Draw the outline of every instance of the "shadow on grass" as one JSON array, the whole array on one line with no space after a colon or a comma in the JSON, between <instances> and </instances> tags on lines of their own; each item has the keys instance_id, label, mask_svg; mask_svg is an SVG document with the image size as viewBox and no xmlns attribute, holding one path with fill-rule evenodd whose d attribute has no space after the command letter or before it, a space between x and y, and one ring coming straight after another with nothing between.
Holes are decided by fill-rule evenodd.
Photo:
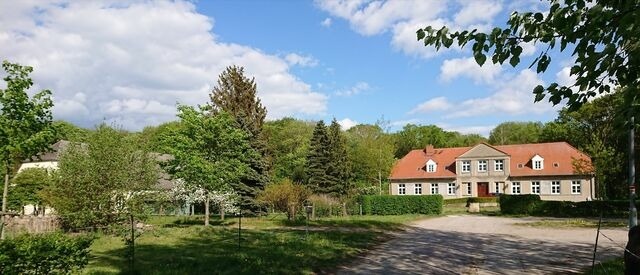
<instances>
[{"instance_id":1,"label":"shadow on grass","mask_svg":"<svg viewBox=\"0 0 640 275\"><path fill-rule=\"evenodd\" d=\"M399 230L405 226L401 223L375 220L373 219L320 219L316 220L309 220L309 226L331 227L352 228L356 228L370 230ZM296 220L278 220L276 224L283 226L306 226L306 220L302 219Z\"/></svg>"},{"instance_id":2,"label":"shadow on grass","mask_svg":"<svg viewBox=\"0 0 640 275\"><path fill-rule=\"evenodd\" d=\"M131 272L128 263L123 259L127 249L123 247L101 251L94 251L92 263L85 272L90 274L109 273L170 274L295 274L330 271L341 262L360 253L365 248L375 243L380 234L369 232L337 232L333 231L311 232L306 235L304 231L263 230L242 230L242 243L239 248L237 231L232 229L195 227L187 228L173 228L158 237L148 236L136 245L135 256L136 254L135 272Z\"/></svg>"}]
</instances>

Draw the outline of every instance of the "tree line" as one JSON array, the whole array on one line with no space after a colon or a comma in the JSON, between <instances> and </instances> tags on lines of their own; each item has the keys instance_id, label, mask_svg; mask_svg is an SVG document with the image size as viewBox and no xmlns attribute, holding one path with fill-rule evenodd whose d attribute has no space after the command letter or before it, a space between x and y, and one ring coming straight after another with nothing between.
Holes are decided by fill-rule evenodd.
<instances>
[{"instance_id":1,"label":"tree line","mask_svg":"<svg viewBox=\"0 0 640 275\"><path fill-rule=\"evenodd\" d=\"M206 214L212 194L225 194L225 198L234 198L239 214L258 215L266 211L265 205L289 205L280 210L291 211L290 204L281 201L295 201L298 206L313 196L324 196L315 200L333 200L342 204L358 195L387 193L386 179L395 161L411 150L423 148L429 144L439 148L471 146L485 141L493 145L565 141L593 157L598 196L608 198L624 198L625 187L619 183L624 180L626 170L622 164L626 156L624 121L621 117L622 101L620 93L613 93L587 103L577 111L561 110L555 120L547 123L535 122L504 122L494 128L487 139L477 134L463 134L446 130L434 125L407 125L397 132L388 132L388 122L381 120L373 124L360 124L343 131L335 118L328 126L322 121L306 121L289 117L265 122L267 111L258 98L256 80L246 77L242 67L230 66L221 74L208 102L198 107L178 106L178 120L147 127L139 132L129 132L103 123L94 129L85 129L63 121L51 121L49 91L32 98L22 94L30 81L27 68L7 62L8 80L23 84L10 86L16 95L10 95L8 88L3 95L6 102L19 100L32 103L21 105L42 109L40 113L25 113L34 116L27 120L17 105L3 104L3 120L19 119L33 123L22 126L26 135L40 139L11 140L5 137L3 141L3 173L20 185L13 190L7 205L55 203L58 210L76 214L92 201L102 200L79 191L81 186L94 186L102 191L103 203L94 203L96 212L107 204L120 207L125 204L108 202L110 192L138 192L153 185L155 175L160 171L166 171L175 179L182 179L193 194L203 194ZM43 151L56 140L68 140L75 144L85 144L89 150L81 146L62 155L59 170L53 179L39 180L44 176L35 172L17 178L14 173L21 161ZM141 160L140 156L151 152L173 156L157 167ZM261 196L267 186L282 184L277 194L292 194L277 199ZM70 192L78 194L79 201L71 203L69 198L60 200L55 197ZM136 166L145 168L132 174L124 168ZM18 126L13 129L5 129L3 133L18 132ZM42 181L46 187L28 181ZM88 213L85 217L94 217L98 213Z\"/></svg>"}]
</instances>

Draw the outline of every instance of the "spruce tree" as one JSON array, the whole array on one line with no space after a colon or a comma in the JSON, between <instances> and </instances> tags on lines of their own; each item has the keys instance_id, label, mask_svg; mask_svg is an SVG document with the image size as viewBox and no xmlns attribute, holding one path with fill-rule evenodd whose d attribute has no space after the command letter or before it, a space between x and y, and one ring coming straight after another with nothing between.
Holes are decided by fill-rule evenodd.
<instances>
[{"instance_id":1,"label":"spruce tree","mask_svg":"<svg viewBox=\"0 0 640 275\"><path fill-rule=\"evenodd\" d=\"M330 143L326 127L323 121L319 121L316 125L310 142L310 146L307 161L308 162L307 171L308 184L311 190L315 193L327 193L327 188L331 183L327 173L328 164L330 160Z\"/></svg>"},{"instance_id":2,"label":"spruce tree","mask_svg":"<svg viewBox=\"0 0 640 275\"><path fill-rule=\"evenodd\" d=\"M347 194L350 188L349 183L349 167L347 151L346 139L338 122L334 118L328 130L329 150L329 158L327 174L330 181L332 182L328 192L334 196L341 197Z\"/></svg>"},{"instance_id":3,"label":"spruce tree","mask_svg":"<svg viewBox=\"0 0 640 275\"><path fill-rule=\"evenodd\" d=\"M239 127L249 134L250 144L252 149L259 153L259 157L250 159L249 162L250 172L238 183L233 185L233 189L240 195L240 205L243 213L254 214L258 214L262 213L264 209L256 199L257 195L269 181L267 160L268 154L265 138L263 132L263 126L267 111L257 96L257 86L253 78L250 79L244 75L244 68L236 66L229 66L219 77L217 84L210 95L211 101L210 107L214 116L221 111L231 114L237 122Z\"/></svg>"}]
</instances>

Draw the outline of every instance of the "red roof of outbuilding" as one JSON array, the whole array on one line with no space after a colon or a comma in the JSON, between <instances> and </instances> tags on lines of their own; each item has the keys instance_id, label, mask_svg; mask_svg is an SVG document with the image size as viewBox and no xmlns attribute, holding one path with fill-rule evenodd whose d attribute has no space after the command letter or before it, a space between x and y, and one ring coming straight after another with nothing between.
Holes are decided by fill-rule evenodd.
<instances>
[{"instance_id":1,"label":"red roof of outbuilding","mask_svg":"<svg viewBox=\"0 0 640 275\"><path fill-rule=\"evenodd\" d=\"M568 175L578 174L574 169L573 160L582 160L586 166L585 170L591 169L591 162L590 157L565 142L555 142L551 143L525 144L512 145L490 146L510 156L510 176L514 177L523 176ZM455 159L474 147L458 147L456 148L438 148L434 150L433 154L427 155L425 149L412 150L395 164L391 172L390 179L452 178L456 178L456 172ZM531 158L537 154L544 159L544 166L542 170L536 170L532 169ZM425 167L426 163L430 158L437 163L437 168L435 173L427 173ZM518 168L519 163L522 167Z\"/></svg>"}]
</instances>

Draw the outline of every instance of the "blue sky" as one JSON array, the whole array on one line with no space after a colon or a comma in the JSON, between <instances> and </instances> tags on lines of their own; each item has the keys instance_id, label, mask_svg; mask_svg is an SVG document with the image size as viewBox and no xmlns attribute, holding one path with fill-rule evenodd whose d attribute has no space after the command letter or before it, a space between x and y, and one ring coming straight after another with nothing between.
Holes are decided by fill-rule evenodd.
<instances>
[{"instance_id":1,"label":"blue sky","mask_svg":"<svg viewBox=\"0 0 640 275\"><path fill-rule=\"evenodd\" d=\"M533 104L532 88L537 84L555 82L566 83L572 79L567 75L571 60L567 55L556 55L549 70L543 75L527 69L528 62L542 49L534 44L526 45L524 62L519 67L486 65L480 69L472 60L469 48L435 52L414 40L417 27L446 25L453 29L477 28L487 30L504 24L512 11L544 10L545 4L537 0L508 1L490 0L480 1L327 1L144 1L124 2L2 1L0 8L0 58L34 66L35 89L49 88L54 92L54 116L88 127L105 120L133 130L175 119L175 104L204 104L220 72L230 64L245 66L247 74L256 78L261 99L268 109L270 120L288 116L311 120L336 118L347 128L357 123L374 123L384 116L393 131L408 123L437 125L449 130L487 135L494 126L504 121L548 121L554 119L559 108L545 102Z\"/></svg>"}]
</instances>

